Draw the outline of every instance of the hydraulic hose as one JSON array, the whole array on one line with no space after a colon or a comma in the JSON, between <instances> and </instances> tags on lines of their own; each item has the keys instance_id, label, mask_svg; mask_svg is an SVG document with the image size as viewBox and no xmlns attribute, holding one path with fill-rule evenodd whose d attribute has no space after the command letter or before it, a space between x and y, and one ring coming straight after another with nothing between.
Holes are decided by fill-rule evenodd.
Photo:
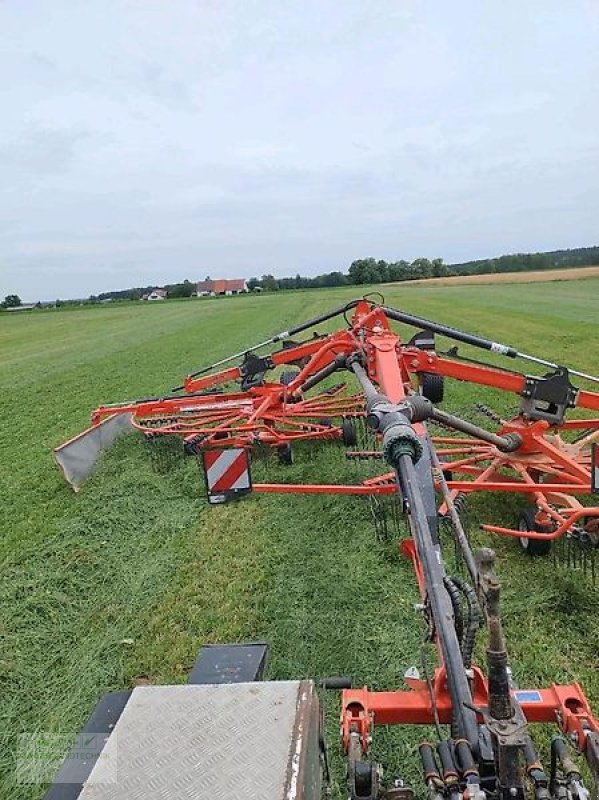
<instances>
[{"instance_id":1,"label":"hydraulic hose","mask_svg":"<svg viewBox=\"0 0 599 800\"><path fill-rule=\"evenodd\" d=\"M461 644L463 640L464 630L463 616L461 604L461 595L454 578L447 576L444 579L444 584L449 595L453 610L454 622L457 638Z\"/></svg>"},{"instance_id":2,"label":"hydraulic hose","mask_svg":"<svg viewBox=\"0 0 599 800\"><path fill-rule=\"evenodd\" d=\"M465 597L468 608L468 613L467 622L461 642L461 649L464 666L466 669L470 669L472 665L472 660L476 638L480 623L480 616L477 597L475 590L459 576L452 576L450 579L455 586Z\"/></svg>"},{"instance_id":3,"label":"hydraulic hose","mask_svg":"<svg viewBox=\"0 0 599 800\"><path fill-rule=\"evenodd\" d=\"M465 531L460 518L457 500L453 499L442 470L440 461L430 435L427 435L432 465L438 472L441 491L445 502L447 506L452 525L455 540L461 552L472 581L477 582L478 569Z\"/></svg>"}]
</instances>

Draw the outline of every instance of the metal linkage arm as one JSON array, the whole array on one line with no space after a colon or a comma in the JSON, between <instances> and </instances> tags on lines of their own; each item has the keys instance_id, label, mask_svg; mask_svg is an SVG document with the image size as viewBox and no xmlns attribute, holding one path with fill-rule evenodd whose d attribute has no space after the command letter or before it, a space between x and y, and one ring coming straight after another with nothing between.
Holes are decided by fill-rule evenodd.
<instances>
[{"instance_id":1,"label":"metal linkage arm","mask_svg":"<svg viewBox=\"0 0 599 800\"><path fill-rule=\"evenodd\" d=\"M264 357L263 361L267 363L267 368L282 366L310 357L321 348L328 338L316 337L311 340L286 349L282 349ZM188 394L208 387L221 385L226 382L237 380L243 377L244 368L244 364L200 377L187 376L183 387L176 387L176 390L184 389ZM247 359L248 353L252 354L253 350L242 354Z\"/></svg>"},{"instance_id":2,"label":"metal linkage arm","mask_svg":"<svg viewBox=\"0 0 599 800\"><path fill-rule=\"evenodd\" d=\"M509 433L502 436L491 433L476 425L460 418L452 414L433 408L431 415L431 419L461 432L479 439L495 446L502 452L512 452L518 449L522 443L522 437L516 433Z\"/></svg>"},{"instance_id":3,"label":"metal linkage arm","mask_svg":"<svg viewBox=\"0 0 599 800\"><path fill-rule=\"evenodd\" d=\"M406 348L405 352L408 368L412 373L419 373L428 372L450 378L493 388L523 396L526 389L527 377L519 373L497 368L459 361L415 348ZM580 389L576 395L575 407L592 410L599 410L599 393L587 390Z\"/></svg>"},{"instance_id":4,"label":"metal linkage arm","mask_svg":"<svg viewBox=\"0 0 599 800\"><path fill-rule=\"evenodd\" d=\"M522 356L516 349L467 332L408 313L401 310L383 306L383 310L387 317L396 321L415 327L424 329L470 345L513 358Z\"/></svg>"},{"instance_id":5,"label":"metal linkage arm","mask_svg":"<svg viewBox=\"0 0 599 800\"><path fill-rule=\"evenodd\" d=\"M267 346L284 340L296 334L312 328L319 324L335 317L343 314L358 304L359 300L353 300L346 304L323 314L317 316L303 323L299 324L279 333L268 339L253 346L247 348L210 365L189 374L186 378L189 380L205 374L218 367L242 357L249 351L253 352Z\"/></svg>"},{"instance_id":6,"label":"metal linkage arm","mask_svg":"<svg viewBox=\"0 0 599 800\"><path fill-rule=\"evenodd\" d=\"M511 433L501 436L489 432L479 426L436 408L425 398L421 396L412 396L407 398L399 405L393 406L384 395L380 394L358 361L350 359L351 367L359 381L366 397L368 413L367 420L372 427L384 433L391 421L390 413L403 415L404 420L395 419L395 422L408 423L432 419L454 429L472 436L495 446L503 452L514 452L522 443L522 438L516 433ZM382 415L385 415L385 424L382 428Z\"/></svg>"},{"instance_id":7,"label":"metal linkage arm","mask_svg":"<svg viewBox=\"0 0 599 800\"><path fill-rule=\"evenodd\" d=\"M426 329L455 340L492 352L512 358L518 358L542 365L554 369L560 368L558 364L520 351L508 345L492 341L470 333L393 308L382 306L383 310L387 317L394 320L414 327ZM573 369L569 369L570 373L594 382L599 383L599 377Z\"/></svg>"}]
</instances>

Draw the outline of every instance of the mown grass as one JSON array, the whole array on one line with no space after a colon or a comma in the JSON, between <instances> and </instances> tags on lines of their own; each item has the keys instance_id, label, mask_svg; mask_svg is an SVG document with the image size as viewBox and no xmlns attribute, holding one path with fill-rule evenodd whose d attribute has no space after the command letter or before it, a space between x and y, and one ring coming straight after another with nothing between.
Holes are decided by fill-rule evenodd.
<instances>
[{"instance_id":1,"label":"mown grass","mask_svg":"<svg viewBox=\"0 0 599 800\"><path fill-rule=\"evenodd\" d=\"M162 392L176 384L187 370L247 346L354 295L355 289L106 308L0 317L0 434L2 511L0 649L0 796L22 800L42 797L44 787L14 784L17 735L37 731L75 733L103 692L146 682L183 682L201 643L265 638L272 644L271 678L286 678L346 674L377 688L397 687L406 668L419 662L421 627L412 606L417 599L410 567L398 557L396 545L376 540L366 502L325 497L256 496L226 507L207 508L201 496L202 481L193 460L172 459L160 470L141 441L127 436L107 455L96 475L77 496L68 491L52 463L51 448L87 425L89 410L101 402ZM582 576L555 569L551 558L529 562L511 541L493 539L505 588L505 619L514 671L521 685L579 679L599 706L597 593ZM599 346L595 334L599 280L512 286L442 288L386 287L388 302L593 372L599 371ZM287 471L272 461L256 463L255 474L293 480L345 477L347 469L340 446L299 447L296 464ZM395 771L413 780L416 774L415 747L421 731L377 731L375 750ZM474 540L489 543L489 537L476 531L480 520L512 521L519 502L496 495L475 498L469 511ZM468 410L479 399L500 410L516 406L515 400L457 384L449 392L448 408ZM328 699L330 744L336 749L336 699ZM336 782L342 796L342 771L337 760Z\"/></svg>"}]
</instances>

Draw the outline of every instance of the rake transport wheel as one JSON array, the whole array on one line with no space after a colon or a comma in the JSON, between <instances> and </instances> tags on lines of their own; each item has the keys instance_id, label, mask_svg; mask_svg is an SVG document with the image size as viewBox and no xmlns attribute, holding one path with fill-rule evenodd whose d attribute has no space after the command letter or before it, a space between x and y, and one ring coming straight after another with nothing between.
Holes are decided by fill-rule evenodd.
<instances>
[{"instance_id":1,"label":"rake transport wheel","mask_svg":"<svg viewBox=\"0 0 599 800\"><path fill-rule=\"evenodd\" d=\"M536 507L529 507L521 511L518 523L518 529L524 532L551 533L551 527L546 525L540 525L536 523L536 515L537 511ZM548 554L551 549L552 540L546 540L526 537L524 536L519 539L522 549L531 556L540 556Z\"/></svg>"},{"instance_id":2,"label":"rake transport wheel","mask_svg":"<svg viewBox=\"0 0 599 800\"><path fill-rule=\"evenodd\" d=\"M299 373L299 371L291 370L286 370L281 373L280 378L280 383L287 386L293 382Z\"/></svg>"},{"instance_id":3,"label":"rake transport wheel","mask_svg":"<svg viewBox=\"0 0 599 800\"><path fill-rule=\"evenodd\" d=\"M442 402L444 395L444 376L425 372L422 372L420 379L420 386L421 394L428 399L434 404Z\"/></svg>"},{"instance_id":4,"label":"rake transport wheel","mask_svg":"<svg viewBox=\"0 0 599 800\"><path fill-rule=\"evenodd\" d=\"M288 466L293 464L293 453L291 444L288 442L277 447L277 452L279 463L283 464Z\"/></svg>"},{"instance_id":5,"label":"rake transport wheel","mask_svg":"<svg viewBox=\"0 0 599 800\"><path fill-rule=\"evenodd\" d=\"M350 417L343 417L341 426L342 434L342 441L345 447L352 447L357 445L357 433L354 420Z\"/></svg>"}]
</instances>

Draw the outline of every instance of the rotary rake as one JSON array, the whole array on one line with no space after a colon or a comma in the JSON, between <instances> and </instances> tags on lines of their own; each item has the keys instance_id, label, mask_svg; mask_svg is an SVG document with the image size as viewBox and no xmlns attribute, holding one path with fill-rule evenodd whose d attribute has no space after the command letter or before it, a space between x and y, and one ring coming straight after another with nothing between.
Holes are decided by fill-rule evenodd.
<instances>
[{"instance_id":1,"label":"rotary rake","mask_svg":"<svg viewBox=\"0 0 599 800\"><path fill-rule=\"evenodd\" d=\"M520 689L512 679L500 615L500 585L494 570L494 553L488 547L473 553L459 512L467 495L481 491L520 495L527 503L514 527L485 523L485 531L519 539L529 555L543 554L554 540L566 538L592 553L599 545L599 507L591 504L599 483L596 441L599 437L599 393L573 386L572 376L599 383L595 377L367 299L354 301L191 375L168 396L98 407L92 416L92 427L55 451L56 458L69 482L78 487L91 471L99 453L124 430L138 430L147 438L178 437L186 453L200 457L210 503L228 502L252 491L270 493L362 495L371 498L376 518L385 500L395 501L408 525L410 536L401 542L401 552L413 565L421 600L417 608L425 621L425 641L435 644L439 663L434 671L410 669L405 677L407 690L373 691L342 678L323 679L323 688L341 690L341 740L347 757L350 800L413 800L415 794L398 778L385 780L380 765L370 758L372 738L378 725L429 725L436 730L436 747L424 740L419 747L424 783L432 800L520 800L533 794L536 800L589 800L582 772L570 749L583 756L590 773L599 786L599 725L579 684ZM352 483L256 483L250 479L250 454L257 448L274 449L283 463L291 462L292 445L301 440L342 441L355 464L384 465L384 471ZM484 407L480 409L494 431L439 408L447 378L520 396L520 409L506 420ZM453 349L439 354L434 343L437 335L508 358L530 361L548 370L535 377L472 359ZM308 736L303 731L291 767L295 789L286 797L317 797L304 782ZM559 732L552 740L550 770L543 768L529 728L536 723L556 723ZM467 577L447 575L439 525L440 519L447 521ZM299 343L290 338L340 315L345 327L333 333L318 333ZM474 663L475 638L482 627L487 629L486 672ZM417 333L406 343L392 327L392 321L415 327ZM320 728L319 747L326 786L329 772L324 730ZM346 375L357 385L353 393L347 389ZM430 435L432 423L441 427L441 435ZM265 354L266 346L284 344Z\"/></svg>"},{"instance_id":2,"label":"rotary rake","mask_svg":"<svg viewBox=\"0 0 599 800\"><path fill-rule=\"evenodd\" d=\"M384 460L385 443L373 424L376 414L365 410L365 396L358 377L358 392L348 393L345 379L330 386L332 377L363 372L392 404L418 394L425 399L414 425L420 444L417 467L429 501L429 516L447 516L450 503L462 508L465 497L478 491L518 494L528 502L513 527L488 523L482 526L486 531L519 539L525 551L533 555L547 553L553 541L565 537L590 553L599 545L599 507L580 501L599 492L599 462L596 443L599 439L599 418L581 417L579 411L599 412L599 394L573 386L571 375L597 382L597 378L521 352L516 349L367 300L354 301L188 376L170 395L99 407L92 414L92 427L54 452L67 480L77 489L90 474L101 451L125 430L138 430L151 442L167 436L182 439L184 452L202 456L210 502L230 499L251 490L261 492L362 494L378 497L397 493L392 471L352 484L253 483L249 479L249 454L257 448L273 449L284 464L293 461L293 444L304 440L341 441L350 449L346 456L356 461ZM495 426L494 432L438 408L447 378L520 396L520 409L508 420L478 405ZM461 356L456 347L441 355L435 351L435 334L514 359L524 359L552 369L538 378ZM315 334L300 344L290 338L343 314L347 327L333 333ZM390 326L391 320L418 328L418 332L406 344ZM441 490L441 474L449 491L433 513L434 489ZM426 422L440 426L447 435L428 436ZM221 473L235 453L240 458L228 476ZM215 458L219 481L211 482L208 474ZM283 346L268 354L257 354L278 341ZM357 447L358 437L370 447ZM371 435L359 436L363 425ZM574 410L579 418L565 419Z\"/></svg>"}]
</instances>

